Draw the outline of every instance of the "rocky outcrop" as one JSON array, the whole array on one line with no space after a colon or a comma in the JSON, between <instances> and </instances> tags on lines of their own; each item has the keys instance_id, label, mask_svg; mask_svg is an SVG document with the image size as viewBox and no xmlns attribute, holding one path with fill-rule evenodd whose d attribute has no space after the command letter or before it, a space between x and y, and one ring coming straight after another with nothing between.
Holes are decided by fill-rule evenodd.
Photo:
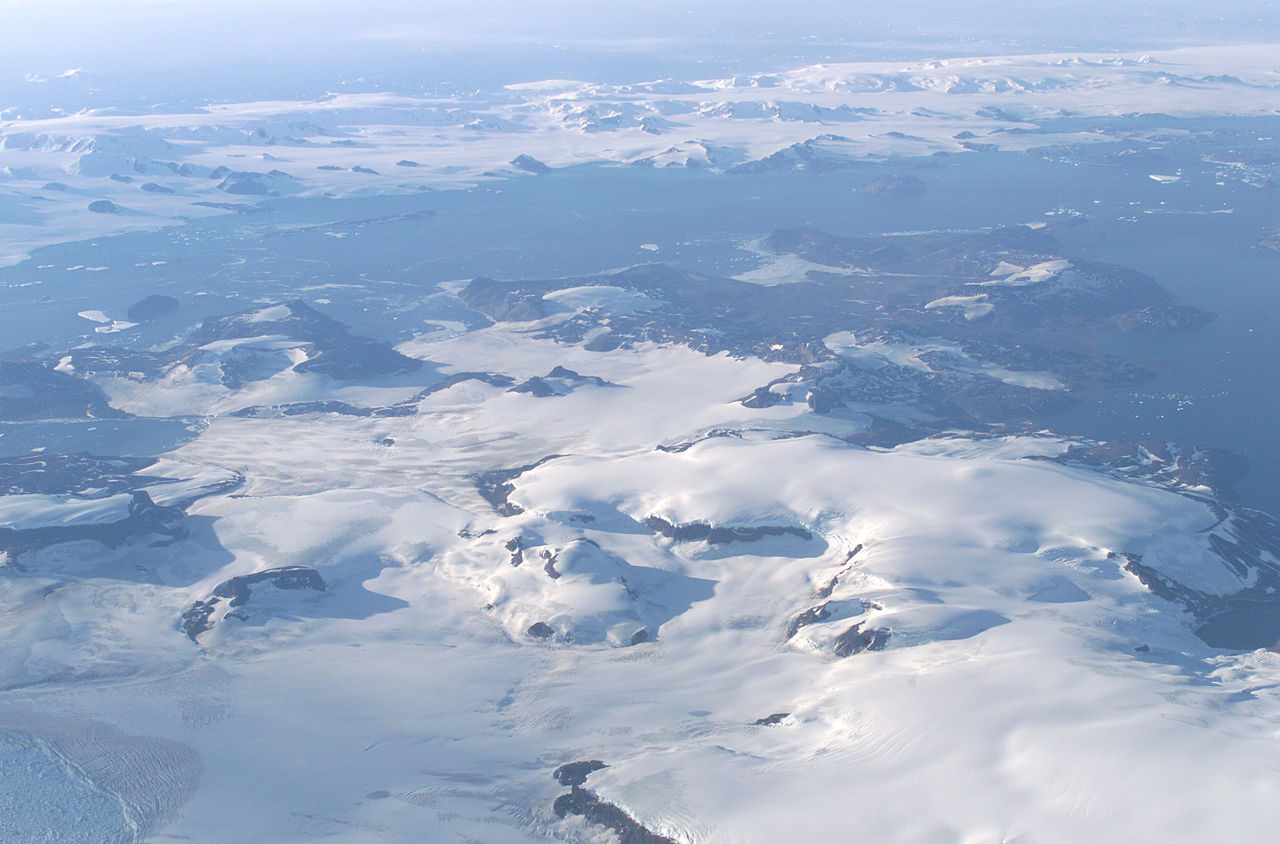
<instances>
[{"instance_id":1,"label":"rocky outcrop","mask_svg":"<svg viewBox=\"0 0 1280 844\"><path fill-rule=\"evenodd\" d=\"M1178 303L1163 303L1149 306L1115 316L1112 321L1118 328L1125 331L1184 331L1200 328L1215 320L1215 315L1200 308Z\"/></svg>"},{"instance_id":2,"label":"rocky outcrop","mask_svg":"<svg viewBox=\"0 0 1280 844\"><path fill-rule=\"evenodd\" d=\"M370 418L405 417L414 415L415 410L412 406L398 405L387 407L361 407L337 400L301 402L270 406L251 406L232 412L230 416L244 418L280 418L312 414L331 413L346 416Z\"/></svg>"},{"instance_id":3,"label":"rocky outcrop","mask_svg":"<svg viewBox=\"0 0 1280 844\"><path fill-rule=\"evenodd\" d=\"M129 320L135 322L144 322L156 320L176 312L180 303L176 298L158 294L153 294L145 297L128 308L127 315Z\"/></svg>"},{"instance_id":4,"label":"rocky outcrop","mask_svg":"<svg viewBox=\"0 0 1280 844\"><path fill-rule=\"evenodd\" d=\"M918 196L924 194L927 189L926 183L917 177L903 174L888 174L877 177L859 188L861 192L887 196L901 197Z\"/></svg>"},{"instance_id":5,"label":"rocky outcrop","mask_svg":"<svg viewBox=\"0 0 1280 844\"><path fill-rule=\"evenodd\" d=\"M597 760L568 763L556 769L552 776L562 785L569 786L571 791L554 799L553 810L558 817L563 818L569 815L581 816L589 822L604 827L612 832L620 844L678 844L674 839L653 832L638 822L620 807L600 799L595 792L582 788L589 774L609 766Z\"/></svg>"},{"instance_id":6,"label":"rocky outcrop","mask_svg":"<svg viewBox=\"0 0 1280 844\"><path fill-rule=\"evenodd\" d=\"M132 492L125 517L114 521L79 524L62 524L28 528L0 527L0 552L16 557L26 552L56 544L77 541L95 541L113 549L135 537L153 535L173 540L185 537L184 513L181 508L156 505L146 491L137 490Z\"/></svg>"},{"instance_id":7,"label":"rocky outcrop","mask_svg":"<svg viewBox=\"0 0 1280 844\"><path fill-rule=\"evenodd\" d=\"M1241 586L1236 591L1224 593L1199 589L1161 570L1157 562L1132 553L1112 552L1108 558L1136 577L1154 596L1182 606L1190 616L1196 635L1210 647L1237 650L1280 647L1280 521L1263 512L1243 509L1222 509L1222 520L1209 531L1207 537L1210 551Z\"/></svg>"},{"instance_id":8,"label":"rocky outcrop","mask_svg":"<svg viewBox=\"0 0 1280 844\"><path fill-rule=\"evenodd\" d=\"M534 463L510 469L499 469L481 473L474 478L479 493L502 516L515 516L525 511L509 499L510 494L515 491L515 485L511 482L522 474L538 467L551 460L556 459L563 455L548 455Z\"/></svg>"},{"instance_id":9,"label":"rocky outcrop","mask_svg":"<svg viewBox=\"0 0 1280 844\"><path fill-rule=\"evenodd\" d=\"M562 366L556 366L545 376L535 376L510 388L508 392L529 394L535 397L551 397L565 395L582 386L615 386L599 376L585 376L575 371Z\"/></svg>"},{"instance_id":10,"label":"rocky outcrop","mask_svg":"<svg viewBox=\"0 0 1280 844\"><path fill-rule=\"evenodd\" d=\"M749 396L739 401L745 407L752 409L762 409L774 406L780 403L784 400L782 396L765 386L758 388Z\"/></svg>"},{"instance_id":11,"label":"rocky outcrop","mask_svg":"<svg viewBox=\"0 0 1280 844\"><path fill-rule=\"evenodd\" d=\"M217 585L208 598L196 601L181 617L180 628L193 642L197 642L200 635L215 627L215 617L226 603L226 610L236 610L250 603L255 588L269 587L279 590L310 590L322 592L326 590L325 582L319 573L313 569L301 566L287 566L234 577Z\"/></svg>"},{"instance_id":12,"label":"rocky outcrop","mask_svg":"<svg viewBox=\"0 0 1280 844\"><path fill-rule=\"evenodd\" d=\"M526 634L531 638L541 641L548 640L554 636L555 630L545 622L540 621L534 623L526 630Z\"/></svg>"},{"instance_id":13,"label":"rocky outcrop","mask_svg":"<svg viewBox=\"0 0 1280 844\"><path fill-rule=\"evenodd\" d=\"M645 521L645 525L652 531L669 539L684 542L706 542L713 545L735 542L750 542L773 536L793 536L806 540L813 540L813 534L804 528L782 525L770 525L735 527L715 526L702 522L693 522L681 524L674 524L658 516L649 516Z\"/></svg>"},{"instance_id":14,"label":"rocky outcrop","mask_svg":"<svg viewBox=\"0 0 1280 844\"><path fill-rule=\"evenodd\" d=\"M451 374L440 382L431 386L417 394L412 401L417 401L467 381L477 381L497 387L508 387L514 383L514 379L506 375L484 372L466 371Z\"/></svg>"},{"instance_id":15,"label":"rocky outcrop","mask_svg":"<svg viewBox=\"0 0 1280 844\"><path fill-rule=\"evenodd\" d=\"M881 650L886 646L891 634L890 630L873 628L863 629L864 622L857 622L836 638L833 651L835 657L844 658L865 651L876 651Z\"/></svg>"},{"instance_id":16,"label":"rocky outcrop","mask_svg":"<svg viewBox=\"0 0 1280 844\"><path fill-rule=\"evenodd\" d=\"M794 616L789 621L784 632L784 640L790 641L803 627L823 621L830 617L830 613L827 608L829 606L825 603L818 606L809 608Z\"/></svg>"},{"instance_id":17,"label":"rocky outcrop","mask_svg":"<svg viewBox=\"0 0 1280 844\"><path fill-rule=\"evenodd\" d=\"M604 762L597 760L591 760L567 763L556 769L553 773L553 777L563 786L579 786L585 784L587 777L595 771L608 767Z\"/></svg>"},{"instance_id":18,"label":"rocky outcrop","mask_svg":"<svg viewBox=\"0 0 1280 844\"><path fill-rule=\"evenodd\" d=\"M251 382L267 378L292 367L295 372L323 374L338 380L357 380L401 375L419 370L423 362L395 351L390 344L353 334L345 326L297 299L206 319L182 341L159 351L139 351L121 348L85 347L74 349L62 356L77 373L139 373L146 378L159 378L174 367L216 361L223 385L235 390ZM307 358L297 364L277 346L263 347L254 341L266 337L278 337L296 343ZM215 355L207 350L212 343L227 347ZM149 303L147 308L162 308L164 303ZM241 344L229 344L224 341L247 341ZM5 376L0 369L0 385Z\"/></svg>"},{"instance_id":19,"label":"rocky outcrop","mask_svg":"<svg viewBox=\"0 0 1280 844\"><path fill-rule=\"evenodd\" d=\"M520 154L513 159L510 163L511 165L527 172L539 175L544 175L551 172L551 168L537 159L527 154Z\"/></svg>"},{"instance_id":20,"label":"rocky outcrop","mask_svg":"<svg viewBox=\"0 0 1280 844\"><path fill-rule=\"evenodd\" d=\"M211 176L223 179L216 188L230 194L252 196L277 196L281 194L295 191L298 186L296 179L288 174L278 170L273 170L266 173L252 172L226 171L224 167L212 172ZM219 171L225 171L225 175L219 175Z\"/></svg>"},{"instance_id":21,"label":"rocky outcrop","mask_svg":"<svg viewBox=\"0 0 1280 844\"><path fill-rule=\"evenodd\" d=\"M0 458L0 495L67 494L95 489L100 494L113 494L156 483L162 479L151 476L140 476L136 473L156 463L156 458L120 457L98 457L83 453L45 453Z\"/></svg>"},{"instance_id":22,"label":"rocky outcrop","mask_svg":"<svg viewBox=\"0 0 1280 844\"><path fill-rule=\"evenodd\" d=\"M549 312L541 293L528 291L514 285L504 284L489 278L477 278L470 282L459 294L459 298L470 307L496 320L521 322L537 320L547 316Z\"/></svg>"}]
</instances>

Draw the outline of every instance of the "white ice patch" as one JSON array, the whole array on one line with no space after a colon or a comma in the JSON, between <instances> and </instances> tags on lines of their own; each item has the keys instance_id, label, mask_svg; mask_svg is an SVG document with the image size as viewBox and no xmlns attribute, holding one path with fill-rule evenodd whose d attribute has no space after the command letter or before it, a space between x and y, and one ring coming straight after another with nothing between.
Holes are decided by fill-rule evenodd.
<instances>
[{"instance_id":1,"label":"white ice patch","mask_svg":"<svg viewBox=\"0 0 1280 844\"><path fill-rule=\"evenodd\" d=\"M261 309L257 311L247 314L242 317L243 321L252 323L265 322L273 322L289 318L293 314L288 305L281 304Z\"/></svg>"},{"instance_id":2,"label":"white ice patch","mask_svg":"<svg viewBox=\"0 0 1280 844\"><path fill-rule=\"evenodd\" d=\"M1070 261L1065 259L1055 259L1025 267L1021 267L1002 261L991 273L994 280L976 283L981 286L1003 285L1010 286L1023 286L1043 283L1052 280L1070 267Z\"/></svg>"},{"instance_id":3,"label":"white ice patch","mask_svg":"<svg viewBox=\"0 0 1280 844\"><path fill-rule=\"evenodd\" d=\"M615 315L624 315L653 309L658 306L658 302L641 292L622 287L602 285L587 285L560 289L547 294L543 298L548 301L574 312L586 310L596 310Z\"/></svg>"},{"instance_id":4,"label":"white ice patch","mask_svg":"<svg viewBox=\"0 0 1280 844\"><path fill-rule=\"evenodd\" d=\"M957 307L962 309L964 318L969 321L978 319L991 313L994 309L994 305L988 301L987 293L968 296L948 296L933 300L925 305L925 309L928 310L951 307Z\"/></svg>"},{"instance_id":5,"label":"white ice patch","mask_svg":"<svg viewBox=\"0 0 1280 844\"><path fill-rule=\"evenodd\" d=\"M89 499L66 495L27 494L0 496L0 526L21 530L58 526L89 525L107 524L120 521L128 517L132 497L126 493L95 499Z\"/></svg>"},{"instance_id":6,"label":"white ice patch","mask_svg":"<svg viewBox=\"0 0 1280 844\"><path fill-rule=\"evenodd\" d=\"M1052 372L1012 370L995 364L974 359L957 344L941 340L917 344L879 340L871 341L860 341L854 332L838 332L824 338L824 344L833 351L863 368L878 369L892 365L926 372L945 371L962 371L984 376L1020 387L1043 390L1063 390L1067 386ZM921 357L929 352L944 355L947 365L940 368Z\"/></svg>"},{"instance_id":7,"label":"white ice patch","mask_svg":"<svg viewBox=\"0 0 1280 844\"><path fill-rule=\"evenodd\" d=\"M732 275L734 279L767 286L781 285L807 281L807 272L812 271L844 275L848 275L852 272L846 268L822 264L791 253L778 254L763 248L761 241L752 241L743 245L742 249L752 254L759 262L759 266L752 270Z\"/></svg>"},{"instance_id":8,"label":"white ice patch","mask_svg":"<svg viewBox=\"0 0 1280 844\"><path fill-rule=\"evenodd\" d=\"M95 332L101 334L107 334L116 333L136 327L138 323L117 320L113 320L107 325L100 325L95 327Z\"/></svg>"}]
</instances>

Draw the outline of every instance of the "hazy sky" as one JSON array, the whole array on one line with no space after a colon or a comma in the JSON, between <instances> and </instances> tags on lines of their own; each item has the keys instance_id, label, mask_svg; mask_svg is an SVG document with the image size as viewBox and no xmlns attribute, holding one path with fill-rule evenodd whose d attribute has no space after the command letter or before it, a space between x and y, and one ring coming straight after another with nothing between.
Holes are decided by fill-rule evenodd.
<instances>
[{"instance_id":1,"label":"hazy sky","mask_svg":"<svg viewBox=\"0 0 1280 844\"><path fill-rule=\"evenodd\" d=\"M108 89L138 88L138 97L160 96L155 86L163 83L168 98L198 82L208 83L211 98L247 93L293 95L303 90L352 86L410 88L446 83L478 86L558 75L620 80L684 74L757 71L817 61L1073 49L1150 49L1184 43L1280 40L1280 3L1275 0L1172 0L1117 3L1112 0L927 0L904 5L858 0L811 0L806 3L648 0L622 3L508 0L343 0L0 0L0 105L40 95L12 87L29 78L46 79L76 67Z\"/></svg>"}]
</instances>

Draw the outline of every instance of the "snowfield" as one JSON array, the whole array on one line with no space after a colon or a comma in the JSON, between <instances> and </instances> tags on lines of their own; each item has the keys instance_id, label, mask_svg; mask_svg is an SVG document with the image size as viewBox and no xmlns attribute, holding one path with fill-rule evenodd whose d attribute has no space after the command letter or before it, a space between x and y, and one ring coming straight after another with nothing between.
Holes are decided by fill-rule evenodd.
<instances>
[{"instance_id":1,"label":"snowfield","mask_svg":"<svg viewBox=\"0 0 1280 844\"><path fill-rule=\"evenodd\" d=\"M467 380L423 398L415 416L370 419L323 412L298 418L214 418L205 432L146 471L157 477L245 477L235 492L205 495L188 508L189 534L167 545L134 541L112 549L86 541L24 555L28 588L6 579L1 711L28 719L49 710L139 736L115 740L182 748L159 776L185 778L198 758L199 784L185 804L140 817L111 781L90 780L119 798L140 833L222 840L605 840L600 827L552 811L558 765L601 759L586 786L655 833L680 842L843 841L850 835L884 841L1264 840L1275 822L1278 655L1209 650L1176 607L1151 594L1116 554L1133 554L1208 591L1230 589L1233 575L1211 552L1205 531L1218 521L1205 501L1049 462L1063 447L1054 438L941 438L885 451L852 446L828 434L806 433L794 405L750 410L735 401L786 367L656 345L600 354L500 326L400 347L449 371L487 369L525 378L561 365L603 379L548 398ZM288 567L313 569L324 587L300 589L253 580L240 607L219 604L209 629L183 637L182 613L249 575ZM4 764L19 777L45 777L30 740L6 734ZM110 497L91 508L48 507L46 521L112 518ZM43 740L73 766L97 752L92 737L65 748L51 729ZM70 557L87 554L98 564L70 579ZM77 784L49 784L53 807ZM21 496L5 510L13 524L27 508ZM104 814L85 814L85 825L105 830Z\"/></svg>"}]
</instances>

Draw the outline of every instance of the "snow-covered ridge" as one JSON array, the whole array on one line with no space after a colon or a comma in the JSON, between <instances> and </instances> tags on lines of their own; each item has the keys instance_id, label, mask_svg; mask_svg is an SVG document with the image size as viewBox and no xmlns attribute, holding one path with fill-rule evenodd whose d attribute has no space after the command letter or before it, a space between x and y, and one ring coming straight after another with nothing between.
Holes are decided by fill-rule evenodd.
<instances>
[{"instance_id":1,"label":"snow-covered ridge","mask_svg":"<svg viewBox=\"0 0 1280 844\"><path fill-rule=\"evenodd\" d=\"M735 78L610 85L567 79L521 84L460 99L380 93L328 95L314 100L222 103L183 113L98 109L52 118L7 113L0 123L0 193L52 201L25 204L30 224L56 227L64 238L164 224L178 215L218 213L226 208L193 206L191 202L253 201L276 194L333 195L414 191L429 186L461 185L589 162L712 168L797 166L790 151L825 136L827 147L813 154L849 161L984 148L1014 149L1103 138L1088 132L1027 132L1041 119L1147 113L1181 116L1274 114L1280 111L1280 75L1275 44L1242 47L1186 49L1141 56L1099 55L1008 56L901 63L831 64ZM22 242L0 242L0 260L24 253Z\"/></svg>"}]
</instances>

